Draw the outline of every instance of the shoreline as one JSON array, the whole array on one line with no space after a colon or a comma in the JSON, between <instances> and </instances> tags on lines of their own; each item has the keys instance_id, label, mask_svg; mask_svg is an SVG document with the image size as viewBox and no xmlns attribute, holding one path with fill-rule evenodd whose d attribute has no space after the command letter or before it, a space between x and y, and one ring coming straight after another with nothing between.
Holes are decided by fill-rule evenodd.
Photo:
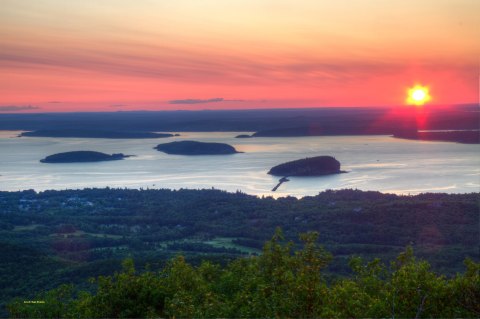
<instances>
[{"instance_id":1,"label":"shoreline","mask_svg":"<svg viewBox=\"0 0 480 319\"><path fill-rule=\"evenodd\" d=\"M3 192L4 193L10 194L15 193L33 192L35 194L40 194L46 192L81 192L87 190L135 191L145 192L154 191L170 191L174 192L185 191L218 191L230 194L237 194L239 191L230 191L213 187L207 188L188 188L184 187L174 188L150 187L120 187L104 186L102 187L63 188L30 189L4 190L0 189L0 199ZM385 192L374 190L365 190L350 188L341 188L337 189L327 189L319 190L316 195L308 195L300 196L285 194L274 196L271 191L261 195L251 194L240 191L241 194L257 198L267 197L271 197L276 200L281 199L292 198L301 199L307 197L314 197L320 194L331 192L356 191L363 193L375 193L385 195L389 195L408 198L412 197L430 195L436 196L443 195L463 195L480 194L480 190L475 192L454 193L440 192L429 192L407 193ZM5 176L0 175L0 178Z\"/></svg>"}]
</instances>

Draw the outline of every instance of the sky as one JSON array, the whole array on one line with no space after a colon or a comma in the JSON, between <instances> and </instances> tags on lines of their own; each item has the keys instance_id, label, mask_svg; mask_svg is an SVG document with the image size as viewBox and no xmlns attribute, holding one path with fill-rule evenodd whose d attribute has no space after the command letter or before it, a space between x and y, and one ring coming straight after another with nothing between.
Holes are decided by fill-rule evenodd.
<instances>
[{"instance_id":1,"label":"sky","mask_svg":"<svg viewBox=\"0 0 480 319\"><path fill-rule=\"evenodd\" d=\"M0 112L47 112L206 109L232 109L352 106L404 106L408 87L423 85L429 88L432 104L478 103L480 70L480 0L348 0L327 1L313 0L77 0L1 0L0 13Z\"/></svg>"}]
</instances>

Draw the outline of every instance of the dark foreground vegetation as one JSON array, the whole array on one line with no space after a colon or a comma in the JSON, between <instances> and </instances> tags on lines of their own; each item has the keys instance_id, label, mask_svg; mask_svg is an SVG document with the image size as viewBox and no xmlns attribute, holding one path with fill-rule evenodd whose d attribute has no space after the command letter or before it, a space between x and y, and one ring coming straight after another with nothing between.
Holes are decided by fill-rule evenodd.
<instances>
[{"instance_id":1,"label":"dark foreground vegetation","mask_svg":"<svg viewBox=\"0 0 480 319\"><path fill-rule=\"evenodd\" d=\"M336 303L350 302L345 308L360 309L365 303L372 312L376 308L370 305L379 304L378 316L391 316L382 311L395 300L395 313L411 317L410 312L402 312L400 303L410 300L417 310L429 286L422 286L417 290L420 274L407 280L416 289L393 288L394 269L390 269L377 288L364 288L360 275L352 272L349 261L353 255L369 260L380 258L386 265L410 245L418 257L426 260L436 274L434 282L440 294L457 291L453 287L460 281L470 282L471 270L465 272L464 261L466 257L478 262L478 253L480 194L427 194L404 196L352 190L327 191L313 197L259 198L241 193L231 193L215 190L135 190L106 188L85 190L0 192L0 290L1 316L6 316L5 304L17 296L20 301L37 300L36 294L68 283L94 294L88 298L74 295L75 302L66 294L62 297L53 293L41 298L52 300L58 298L59 302L48 301L44 307L72 302L66 309L79 309L83 303L90 310L93 302L100 302L104 293L119 300L106 299L112 307L126 309L149 308L136 299L144 290L147 300L164 300L163 308L154 308L151 313L187 316L187 310L170 310L182 304L192 311L199 309L207 317L208 292L212 292L212 301L222 312L212 312L211 316L232 316L230 311L239 311L236 316L273 316L273 312L247 312L248 308L280 312L278 305L301 303L296 298L289 303L283 301L298 295L307 301L314 297L315 309L323 316L335 316L322 312L324 301L342 293L351 299L339 298ZM259 266L266 257L248 258L261 253L263 244L274 233L277 226L282 228L285 239L293 241L292 251L301 248L297 234L313 231L320 233L317 242L334 256L323 263L321 273L329 289L316 286L314 296L291 285L299 280L300 261L293 261L282 255L289 268L278 268L278 280L287 280L284 287L281 282L271 281L270 274L277 276L276 265L268 271ZM146 274L137 276L125 273L93 285L86 280L91 277L110 276L121 269L121 261L132 257L142 274L149 263L151 272L168 272L170 265L179 263L177 279L186 278L184 290L164 281L174 276ZM188 263L198 267L203 259L222 266L212 266L211 277L200 277L204 268L193 268L174 258L180 252ZM425 313L435 299L435 293L429 289L424 304ZM86 309L82 316L114 316L113 312L90 313ZM405 268L397 275L408 276L411 268ZM37 304L24 304L31 309L44 306ZM122 312L122 316L135 316L136 312ZM427 265L412 263L413 270ZM288 308L293 317L298 314L294 308ZM123 293L114 292L128 283ZM421 274L433 279L429 272L422 270ZM445 302L453 302L453 296L447 295ZM124 303L126 296L132 299L131 303ZM144 282L154 286L141 288ZM194 277L181 273L182 268ZM459 312L458 317L467 316L465 312ZM176 290L186 295L173 295ZM371 312L358 312L368 317ZM455 277L457 272L464 273L459 278Z\"/></svg>"},{"instance_id":2,"label":"dark foreground vegetation","mask_svg":"<svg viewBox=\"0 0 480 319\"><path fill-rule=\"evenodd\" d=\"M163 268L158 271L136 272L132 259L124 260L122 271L111 276L101 277L91 281L93 287L91 291L78 291L71 285L63 285L53 290L36 295L33 299L42 303L25 303L19 298L8 305L10 316L16 318L150 318L158 317L183 318L317 318L387 317L412 318L455 318L478 317L480 313L480 264L465 259L466 271L451 278L440 276L431 271L428 262L416 259L410 246L387 266L378 259L368 262L357 257L350 260L352 275L327 282L323 271L333 257L317 243L317 233L307 233L300 236L302 243L301 249L294 251L294 242L285 243L281 233L278 229L275 236L266 243L260 256L234 259L225 266L206 261L195 267L190 264L181 256L169 260Z\"/></svg>"},{"instance_id":3,"label":"dark foreground vegetation","mask_svg":"<svg viewBox=\"0 0 480 319\"><path fill-rule=\"evenodd\" d=\"M86 162L97 162L104 161L121 160L129 156L127 156L121 153L112 154L112 155L100 152L90 151L74 151L70 152L67 152L50 155L39 161L45 163L63 163Z\"/></svg>"}]
</instances>

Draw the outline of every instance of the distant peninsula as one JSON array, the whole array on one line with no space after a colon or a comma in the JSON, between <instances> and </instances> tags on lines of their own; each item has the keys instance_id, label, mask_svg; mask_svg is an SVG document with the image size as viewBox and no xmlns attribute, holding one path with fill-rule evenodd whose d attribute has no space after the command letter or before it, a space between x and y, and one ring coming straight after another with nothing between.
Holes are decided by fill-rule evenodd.
<instances>
[{"instance_id":1,"label":"distant peninsula","mask_svg":"<svg viewBox=\"0 0 480 319\"><path fill-rule=\"evenodd\" d=\"M454 142L466 144L480 144L480 131L476 130L450 130L448 131L414 131L398 132L393 135L393 137L398 138L414 140L429 141L433 141Z\"/></svg>"},{"instance_id":2,"label":"distant peninsula","mask_svg":"<svg viewBox=\"0 0 480 319\"><path fill-rule=\"evenodd\" d=\"M318 156L316 157L308 158L292 161L278 165L270 169L268 174L276 176L318 176L342 173L345 172L340 170L340 162L333 157L329 156Z\"/></svg>"},{"instance_id":3,"label":"distant peninsula","mask_svg":"<svg viewBox=\"0 0 480 319\"><path fill-rule=\"evenodd\" d=\"M48 137L71 138L98 138L121 139L132 139L155 138L165 138L169 137L178 136L178 134L163 133L159 133L136 131L114 131L92 130L38 130L36 131L24 132L19 135L21 137Z\"/></svg>"},{"instance_id":4,"label":"distant peninsula","mask_svg":"<svg viewBox=\"0 0 480 319\"><path fill-rule=\"evenodd\" d=\"M238 135L234 138L250 138L253 136L246 134L241 134L239 135Z\"/></svg>"},{"instance_id":5,"label":"distant peninsula","mask_svg":"<svg viewBox=\"0 0 480 319\"><path fill-rule=\"evenodd\" d=\"M129 156L121 153L113 154L111 155L99 152L93 151L74 151L68 152L54 154L46 157L39 162L46 163L65 163L88 162L97 162L104 161L121 160Z\"/></svg>"},{"instance_id":6,"label":"distant peninsula","mask_svg":"<svg viewBox=\"0 0 480 319\"><path fill-rule=\"evenodd\" d=\"M185 155L223 155L239 153L233 146L227 144L221 143L210 143L194 141L177 141L175 142L160 144L154 148L158 150L168 154Z\"/></svg>"},{"instance_id":7,"label":"distant peninsula","mask_svg":"<svg viewBox=\"0 0 480 319\"><path fill-rule=\"evenodd\" d=\"M295 127L291 128L287 128L267 129L255 132L251 137L300 137L305 136L320 135L320 132L315 131L311 130L307 127Z\"/></svg>"},{"instance_id":8,"label":"distant peninsula","mask_svg":"<svg viewBox=\"0 0 480 319\"><path fill-rule=\"evenodd\" d=\"M348 126L341 123L335 123L336 124L314 125L282 128L266 129L255 132L251 137L294 137L317 136L333 136L356 135L389 135L393 133L391 127L387 127L384 125L376 125L366 126L358 124L353 124Z\"/></svg>"}]
</instances>

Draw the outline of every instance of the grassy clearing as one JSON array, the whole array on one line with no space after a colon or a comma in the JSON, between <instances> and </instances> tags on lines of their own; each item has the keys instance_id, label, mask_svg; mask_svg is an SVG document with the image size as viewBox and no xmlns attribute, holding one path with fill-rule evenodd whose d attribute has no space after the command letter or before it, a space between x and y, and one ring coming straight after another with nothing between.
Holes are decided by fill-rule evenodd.
<instances>
[{"instance_id":1,"label":"grassy clearing","mask_svg":"<svg viewBox=\"0 0 480 319\"><path fill-rule=\"evenodd\" d=\"M214 247L221 247L238 249L240 252L251 254L260 252L260 250L254 248L238 245L231 242L236 239L238 238L219 237L215 237L214 239L207 241L203 242L206 244L210 244Z\"/></svg>"},{"instance_id":2,"label":"grassy clearing","mask_svg":"<svg viewBox=\"0 0 480 319\"><path fill-rule=\"evenodd\" d=\"M124 237L120 235L105 234L103 233L92 233L86 232L79 230L76 231L71 233L58 233L50 234L50 236L54 236L69 237L74 237L89 236L103 238L120 239Z\"/></svg>"},{"instance_id":3,"label":"grassy clearing","mask_svg":"<svg viewBox=\"0 0 480 319\"><path fill-rule=\"evenodd\" d=\"M163 249L166 249L168 244L179 243L200 243L204 244L209 245L216 248L231 248L239 250L241 253L248 254L260 253L261 251L257 249L249 247L238 245L231 242L237 238L235 237L216 237L210 240L202 240L194 238L183 239L174 241L165 241L157 244Z\"/></svg>"},{"instance_id":4,"label":"grassy clearing","mask_svg":"<svg viewBox=\"0 0 480 319\"><path fill-rule=\"evenodd\" d=\"M15 226L13 229L13 231L26 231L33 230L38 227L41 226L45 226L41 224L30 224L32 225L22 226Z\"/></svg>"}]
</instances>

